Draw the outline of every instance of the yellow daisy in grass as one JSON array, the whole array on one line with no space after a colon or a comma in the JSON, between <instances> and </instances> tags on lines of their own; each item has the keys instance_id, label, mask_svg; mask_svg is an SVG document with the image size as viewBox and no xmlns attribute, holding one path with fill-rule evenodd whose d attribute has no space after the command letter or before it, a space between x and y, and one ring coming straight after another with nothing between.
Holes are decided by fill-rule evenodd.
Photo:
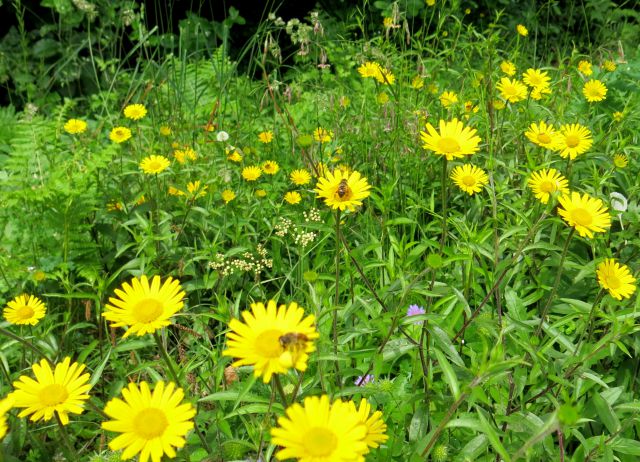
<instances>
[{"instance_id":1,"label":"yellow daisy in grass","mask_svg":"<svg viewBox=\"0 0 640 462\"><path fill-rule=\"evenodd\" d=\"M333 139L333 132L324 128L320 127L319 127L315 129L313 133L313 137L316 142L324 143L329 142Z\"/></svg>"},{"instance_id":2,"label":"yellow daisy in grass","mask_svg":"<svg viewBox=\"0 0 640 462\"><path fill-rule=\"evenodd\" d=\"M324 177L319 178L315 191L318 197L324 199L326 205L335 209L354 211L356 207L362 205L362 200L369 196L371 187L368 183L366 178L361 176L360 172L354 171L347 175L341 170L337 169L332 173L327 171Z\"/></svg>"},{"instance_id":3,"label":"yellow daisy in grass","mask_svg":"<svg viewBox=\"0 0 640 462\"><path fill-rule=\"evenodd\" d=\"M615 71L617 67L615 63L616 62L614 62L610 60L605 60L602 66L606 71L611 72Z\"/></svg>"},{"instance_id":4,"label":"yellow daisy in grass","mask_svg":"<svg viewBox=\"0 0 640 462\"><path fill-rule=\"evenodd\" d=\"M434 6L436 2L436 0L424 0L426 1L426 5L429 6Z\"/></svg>"},{"instance_id":5,"label":"yellow daisy in grass","mask_svg":"<svg viewBox=\"0 0 640 462\"><path fill-rule=\"evenodd\" d=\"M243 168L241 175L247 181L256 181L262 174L260 167L254 166L250 166Z\"/></svg>"},{"instance_id":6,"label":"yellow daisy in grass","mask_svg":"<svg viewBox=\"0 0 640 462\"><path fill-rule=\"evenodd\" d=\"M31 416L30 420L35 421L41 419L45 421L51 420L56 412L64 426L69 423L69 414L82 414L84 403L89 397L88 392L92 387L89 383L90 375L84 371L86 366L78 363L71 363L70 357L65 357L62 362L55 365L56 369L52 370L50 364L44 359L38 363L31 365L35 380L25 374L12 384L15 390L8 396L14 401L13 407L24 408L17 417Z\"/></svg>"},{"instance_id":7,"label":"yellow daisy in grass","mask_svg":"<svg viewBox=\"0 0 640 462\"><path fill-rule=\"evenodd\" d=\"M154 276L150 284L146 276L142 274L141 278L133 277L130 283L124 282L121 289L115 289L116 298L111 296L102 315L106 320L111 322L111 327L129 327L122 336L125 338L133 334L140 336L150 333L170 324L170 318L184 307L183 299L185 295L178 280L168 277L162 285L160 276Z\"/></svg>"},{"instance_id":8,"label":"yellow daisy in grass","mask_svg":"<svg viewBox=\"0 0 640 462\"><path fill-rule=\"evenodd\" d=\"M124 116L129 119L137 121L141 119L146 116L147 110L144 105L140 104L132 104L126 106L124 110Z\"/></svg>"},{"instance_id":9,"label":"yellow daisy in grass","mask_svg":"<svg viewBox=\"0 0 640 462\"><path fill-rule=\"evenodd\" d=\"M423 88L424 86L424 79L420 76L414 76L411 82L411 86L412 88L417 90Z\"/></svg>"},{"instance_id":10,"label":"yellow daisy in grass","mask_svg":"<svg viewBox=\"0 0 640 462\"><path fill-rule=\"evenodd\" d=\"M485 171L471 164L463 164L465 165L455 167L451 172L450 177L459 188L470 195L481 191L484 186L488 183L488 177Z\"/></svg>"},{"instance_id":11,"label":"yellow daisy in grass","mask_svg":"<svg viewBox=\"0 0 640 462\"><path fill-rule=\"evenodd\" d=\"M289 191L291 192L287 192L284 196L284 200L288 203L292 205L294 205L300 203L302 199L301 194L295 191Z\"/></svg>"},{"instance_id":12,"label":"yellow daisy in grass","mask_svg":"<svg viewBox=\"0 0 640 462\"><path fill-rule=\"evenodd\" d=\"M525 136L532 142L542 147L549 149L554 149L558 136L558 132L556 132L552 125L548 125L545 121L541 121L537 124L533 122L525 133Z\"/></svg>"},{"instance_id":13,"label":"yellow daisy in grass","mask_svg":"<svg viewBox=\"0 0 640 462\"><path fill-rule=\"evenodd\" d=\"M175 448L181 448L186 444L185 435L195 427L193 419L197 411L190 402L184 402L184 391L170 382L166 384L162 381L157 382L152 392L147 382L143 381L138 385L132 382L122 390L122 399L114 398L107 403L104 411L111 420L104 421L101 426L105 430L121 433L109 443L109 448L114 451L124 449L120 459L127 460L139 454L139 462L161 462L165 454L169 459L176 456Z\"/></svg>"},{"instance_id":14,"label":"yellow daisy in grass","mask_svg":"<svg viewBox=\"0 0 640 462\"><path fill-rule=\"evenodd\" d=\"M265 174L269 175L273 175L277 173L278 172L280 168L276 161L272 161L274 160L270 160L265 162L264 162L262 166L262 170Z\"/></svg>"},{"instance_id":15,"label":"yellow daisy in grass","mask_svg":"<svg viewBox=\"0 0 640 462\"><path fill-rule=\"evenodd\" d=\"M543 95L551 94L551 88L548 86L542 86L538 87L534 87L531 91L530 95L532 99L537 100L535 101L542 99Z\"/></svg>"},{"instance_id":16,"label":"yellow daisy in grass","mask_svg":"<svg viewBox=\"0 0 640 462\"><path fill-rule=\"evenodd\" d=\"M548 87L550 84L550 78L547 72L536 69L530 68L525 72L523 74L523 82L530 87L534 88L543 87Z\"/></svg>"},{"instance_id":17,"label":"yellow daisy in grass","mask_svg":"<svg viewBox=\"0 0 640 462\"><path fill-rule=\"evenodd\" d=\"M373 78L380 73L380 69L381 67L378 63L374 62L367 61L358 67L358 72L362 78Z\"/></svg>"},{"instance_id":18,"label":"yellow daisy in grass","mask_svg":"<svg viewBox=\"0 0 640 462\"><path fill-rule=\"evenodd\" d=\"M371 412L371 404L364 398L362 398L356 412L355 403L352 401L345 403L353 409L358 415L362 424L366 426L367 432L364 439L368 447L366 452L369 452L370 448L377 448L382 443L386 442L389 436L385 434L387 427L382 418L382 413L378 411Z\"/></svg>"},{"instance_id":19,"label":"yellow daisy in grass","mask_svg":"<svg viewBox=\"0 0 640 462\"><path fill-rule=\"evenodd\" d=\"M447 108L453 105L458 102L458 98L456 94L456 93L449 91L444 91L444 92L440 94L439 99L443 107Z\"/></svg>"},{"instance_id":20,"label":"yellow daisy in grass","mask_svg":"<svg viewBox=\"0 0 640 462\"><path fill-rule=\"evenodd\" d=\"M168 190L168 194L174 196L179 196L186 195L183 191L173 186L169 186Z\"/></svg>"},{"instance_id":21,"label":"yellow daisy in grass","mask_svg":"<svg viewBox=\"0 0 640 462\"><path fill-rule=\"evenodd\" d=\"M129 128L123 127L115 127L110 131L109 138L111 141L119 144L124 142L131 138L131 132Z\"/></svg>"},{"instance_id":22,"label":"yellow daisy in grass","mask_svg":"<svg viewBox=\"0 0 640 462\"><path fill-rule=\"evenodd\" d=\"M231 365L235 367L250 365L254 366L254 375L263 379L264 383L269 382L273 374L285 373L289 368L294 368L300 371L305 371L307 367L308 355L315 350L314 340L319 337L314 324L315 318L312 314L305 317L304 309L293 302L288 305L281 304L278 308L275 301L270 300L266 306L262 303L251 303L251 311L243 311L241 315L244 322L237 319L232 319L229 324L230 331L227 335L228 347L222 355L237 358Z\"/></svg>"},{"instance_id":23,"label":"yellow daisy in grass","mask_svg":"<svg viewBox=\"0 0 640 462\"><path fill-rule=\"evenodd\" d=\"M67 133L72 134L80 134L85 132L87 128L87 124L85 121L78 119L69 119L64 125L64 129Z\"/></svg>"},{"instance_id":24,"label":"yellow daisy in grass","mask_svg":"<svg viewBox=\"0 0 640 462\"><path fill-rule=\"evenodd\" d=\"M193 198L197 198L205 196L208 188L207 184L203 186L200 180L196 180L188 183L187 186L187 190Z\"/></svg>"},{"instance_id":25,"label":"yellow daisy in grass","mask_svg":"<svg viewBox=\"0 0 640 462\"><path fill-rule=\"evenodd\" d=\"M567 179L559 172L552 168L550 169L543 169L539 171L533 172L527 183L529 187L533 192L536 198L540 200L542 204L547 204L550 196L555 193L559 193L563 195L568 194L569 192Z\"/></svg>"},{"instance_id":26,"label":"yellow daisy in grass","mask_svg":"<svg viewBox=\"0 0 640 462\"><path fill-rule=\"evenodd\" d=\"M560 132L556 138L556 142L554 149L559 151L561 157L565 158L569 157L571 160L575 159L578 155L582 154L592 147L593 141L591 133L589 129L579 124L565 124L560 128Z\"/></svg>"},{"instance_id":27,"label":"yellow daisy in grass","mask_svg":"<svg viewBox=\"0 0 640 462\"><path fill-rule=\"evenodd\" d=\"M591 197L586 193L581 196L578 192L573 192L566 194L559 198L560 206L558 212L565 222L570 226L574 227L581 237L593 238L593 232L605 232L611 225L611 218L604 203L599 199Z\"/></svg>"},{"instance_id":28,"label":"yellow daisy in grass","mask_svg":"<svg viewBox=\"0 0 640 462\"><path fill-rule=\"evenodd\" d=\"M520 24L519 23L516 27L516 30L518 34L524 37L528 35L528 30L524 25Z\"/></svg>"},{"instance_id":29,"label":"yellow daisy in grass","mask_svg":"<svg viewBox=\"0 0 640 462\"><path fill-rule=\"evenodd\" d=\"M619 153L614 155L613 160L614 164L616 168L623 168L627 167L628 163L628 159L626 155L624 154Z\"/></svg>"},{"instance_id":30,"label":"yellow daisy in grass","mask_svg":"<svg viewBox=\"0 0 640 462\"><path fill-rule=\"evenodd\" d=\"M586 76L590 76L592 73L592 66L591 62L585 60L581 60L578 64L577 68L578 68L579 73L580 72Z\"/></svg>"},{"instance_id":31,"label":"yellow daisy in grass","mask_svg":"<svg viewBox=\"0 0 640 462\"><path fill-rule=\"evenodd\" d=\"M613 259L606 259L599 264L596 272L599 285L604 289L608 290L611 295L618 300L622 300L622 298L630 298L636 290L636 280L630 272L629 267L623 264L618 263Z\"/></svg>"},{"instance_id":32,"label":"yellow daisy in grass","mask_svg":"<svg viewBox=\"0 0 640 462\"><path fill-rule=\"evenodd\" d=\"M516 67L512 62L508 61L504 61L500 64L500 68L503 73L509 76L511 76L515 75L516 71Z\"/></svg>"},{"instance_id":33,"label":"yellow daisy in grass","mask_svg":"<svg viewBox=\"0 0 640 462\"><path fill-rule=\"evenodd\" d=\"M519 81L515 79L510 79L506 77L502 77L500 81L495 87L500 91L502 97L511 103L515 103L523 100L527 98L527 87Z\"/></svg>"},{"instance_id":34,"label":"yellow daisy in grass","mask_svg":"<svg viewBox=\"0 0 640 462\"><path fill-rule=\"evenodd\" d=\"M0 400L0 440L2 440L6 434L8 430L7 420L6 415L9 410L14 406L14 399L7 397L7 398Z\"/></svg>"},{"instance_id":35,"label":"yellow daisy in grass","mask_svg":"<svg viewBox=\"0 0 640 462\"><path fill-rule=\"evenodd\" d=\"M493 107L497 110L501 110L505 108L506 106L505 102L499 99L495 99L493 102Z\"/></svg>"},{"instance_id":36,"label":"yellow daisy in grass","mask_svg":"<svg viewBox=\"0 0 640 462\"><path fill-rule=\"evenodd\" d=\"M13 324L20 325L36 325L46 315L46 306L40 299L32 295L23 294L16 297L6 305L8 306L3 309L3 315L6 321Z\"/></svg>"},{"instance_id":37,"label":"yellow daisy in grass","mask_svg":"<svg viewBox=\"0 0 640 462\"><path fill-rule=\"evenodd\" d=\"M258 198L263 198L267 196L267 192L263 189L257 189L254 194Z\"/></svg>"},{"instance_id":38,"label":"yellow daisy in grass","mask_svg":"<svg viewBox=\"0 0 640 462\"><path fill-rule=\"evenodd\" d=\"M612 114L612 119L613 117L614 121L619 122L623 120L624 116L623 112L617 111Z\"/></svg>"},{"instance_id":39,"label":"yellow daisy in grass","mask_svg":"<svg viewBox=\"0 0 640 462\"><path fill-rule=\"evenodd\" d=\"M166 169L170 164L170 160L163 156L152 155L145 158L140 162L139 166L142 171L147 174L156 174L160 173Z\"/></svg>"},{"instance_id":40,"label":"yellow daisy in grass","mask_svg":"<svg viewBox=\"0 0 640 462\"><path fill-rule=\"evenodd\" d=\"M380 84L387 85L393 85L395 81L395 77L393 73L387 69L383 67L379 67L379 70L374 77Z\"/></svg>"},{"instance_id":41,"label":"yellow daisy in grass","mask_svg":"<svg viewBox=\"0 0 640 462\"><path fill-rule=\"evenodd\" d=\"M606 99L607 87L599 80L589 80L584 84L582 92L588 102L597 102L602 101Z\"/></svg>"},{"instance_id":42,"label":"yellow daisy in grass","mask_svg":"<svg viewBox=\"0 0 640 462\"><path fill-rule=\"evenodd\" d=\"M311 174L305 169L298 169L291 172L290 177L291 182L296 185L300 186L308 184L311 180Z\"/></svg>"},{"instance_id":43,"label":"yellow daisy in grass","mask_svg":"<svg viewBox=\"0 0 640 462\"><path fill-rule=\"evenodd\" d=\"M295 403L286 410L286 415L278 419L278 427L271 429L271 443L283 448L275 455L279 460L294 459L303 462L348 462L363 461L368 448L365 438L367 434L367 426L363 424L359 414L350 406L340 401L331 404L327 395L319 397L314 396L305 398L302 405Z\"/></svg>"},{"instance_id":44,"label":"yellow daisy in grass","mask_svg":"<svg viewBox=\"0 0 640 462\"><path fill-rule=\"evenodd\" d=\"M379 103L377 104L383 105L387 103L388 103L389 99L390 99L387 93L383 92L382 92L377 95L376 100Z\"/></svg>"},{"instance_id":45,"label":"yellow daisy in grass","mask_svg":"<svg viewBox=\"0 0 640 462\"><path fill-rule=\"evenodd\" d=\"M436 154L445 156L447 160L452 160L455 158L460 158L466 155L471 155L478 151L481 138L476 135L476 129L465 127L463 123L456 118L451 121L439 120L439 132L429 123L426 124L426 132L422 131L420 133L421 139L424 143L423 148L431 150Z\"/></svg>"},{"instance_id":46,"label":"yellow daisy in grass","mask_svg":"<svg viewBox=\"0 0 640 462\"><path fill-rule=\"evenodd\" d=\"M265 144L271 143L273 139L273 132L271 131L264 131L260 133L259 132L258 137L259 141Z\"/></svg>"},{"instance_id":47,"label":"yellow daisy in grass","mask_svg":"<svg viewBox=\"0 0 640 462\"><path fill-rule=\"evenodd\" d=\"M221 196L225 203L226 204L227 204L236 198L236 194L231 190L227 189L223 191L222 190Z\"/></svg>"},{"instance_id":48,"label":"yellow daisy in grass","mask_svg":"<svg viewBox=\"0 0 640 462\"><path fill-rule=\"evenodd\" d=\"M238 151L239 150L233 150L228 153L227 154L227 159L233 162L234 162L238 163L242 161L243 157Z\"/></svg>"},{"instance_id":49,"label":"yellow daisy in grass","mask_svg":"<svg viewBox=\"0 0 640 462\"><path fill-rule=\"evenodd\" d=\"M160 135L164 137L167 137L172 135L172 130L169 126L165 125L161 125L163 126L160 126L159 131Z\"/></svg>"}]
</instances>

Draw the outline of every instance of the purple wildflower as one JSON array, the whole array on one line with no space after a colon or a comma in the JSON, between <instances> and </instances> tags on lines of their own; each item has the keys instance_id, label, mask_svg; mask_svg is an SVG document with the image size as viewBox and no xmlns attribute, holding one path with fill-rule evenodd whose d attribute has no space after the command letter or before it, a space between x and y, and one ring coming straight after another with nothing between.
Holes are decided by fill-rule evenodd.
<instances>
[{"instance_id":1,"label":"purple wildflower","mask_svg":"<svg viewBox=\"0 0 640 462\"><path fill-rule=\"evenodd\" d=\"M358 376L355 381L355 385L360 386L364 386L374 381L374 375L372 374L368 374L363 377L364 376Z\"/></svg>"},{"instance_id":2,"label":"purple wildflower","mask_svg":"<svg viewBox=\"0 0 640 462\"><path fill-rule=\"evenodd\" d=\"M416 315L421 315L426 313L425 309L424 308L417 305L410 305L407 311L407 317L413 316ZM420 324L421 322L422 321L417 321L413 323L416 324Z\"/></svg>"}]
</instances>

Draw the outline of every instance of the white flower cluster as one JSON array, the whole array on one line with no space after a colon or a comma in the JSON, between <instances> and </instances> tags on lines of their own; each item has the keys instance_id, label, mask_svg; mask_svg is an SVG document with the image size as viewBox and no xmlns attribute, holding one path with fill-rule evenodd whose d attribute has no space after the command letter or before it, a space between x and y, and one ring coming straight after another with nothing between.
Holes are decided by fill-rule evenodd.
<instances>
[{"instance_id":1,"label":"white flower cluster","mask_svg":"<svg viewBox=\"0 0 640 462\"><path fill-rule=\"evenodd\" d=\"M267 257L267 251L262 244L258 244L256 248L255 255L250 252L243 253L241 257L228 259L222 253L217 253L214 261L209 262L209 267L219 272L224 276L228 276L238 272L252 272L257 277L267 268L272 268L273 261Z\"/></svg>"}]
</instances>

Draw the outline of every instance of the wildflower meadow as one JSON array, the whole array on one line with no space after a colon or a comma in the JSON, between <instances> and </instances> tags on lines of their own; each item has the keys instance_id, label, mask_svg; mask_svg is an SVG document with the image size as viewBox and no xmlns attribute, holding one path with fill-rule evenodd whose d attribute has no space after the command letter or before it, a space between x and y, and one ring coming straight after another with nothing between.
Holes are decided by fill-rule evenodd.
<instances>
[{"instance_id":1,"label":"wildflower meadow","mask_svg":"<svg viewBox=\"0 0 640 462\"><path fill-rule=\"evenodd\" d=\"M348 2L325 0L294 17L293 2L261 2L258 14L242 2L201 2L200 10L168 2L62 0L34 2L12 0L0 7L14 22L0 40L0 307L0 462L231 461L378 462L640 461L640 306L636 292L640 263L640 6L630 1L391 0Z\"/></svg>"}]
</instances>

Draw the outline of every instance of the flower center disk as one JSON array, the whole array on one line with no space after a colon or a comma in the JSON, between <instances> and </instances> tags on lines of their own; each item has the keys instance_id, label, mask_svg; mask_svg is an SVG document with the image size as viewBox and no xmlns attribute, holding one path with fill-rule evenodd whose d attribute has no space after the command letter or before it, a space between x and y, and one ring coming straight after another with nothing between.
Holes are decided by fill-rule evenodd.
<instances>
[{"instance_id":1,"label":"flower center disk","mask_svg":"<svg viewBox=\"0 0 640 462\"><path fill-rule=\"evenodd\" d=\"M148 408L138 412L133 421L134 432L141 437L149 440L161 436L169 424L166 415L162 410L154 408Z\"/></svg>"},{"instance_id":2,"label":"flower center disk","mask_svg":"<svg viewBox=\"0 0 640 462\"><path fill-rule=\"evenodd\" d=\"M334 432L325 428L315 427L308 430L303 437L303 445L309 454L313 457L325 457L331 454L337 446L337 438Z\"/></svg>"},{"instance_id":3,"label":"flower center disk","mask_svg":"<svg viewBox=\"0 0 640 462\"><path fill-rule=\"evenodd\" d=\"M556 191L556 187L554 183L552 182L547 180L540 183L539 187L540 191L544 192L551 193Z\"/></svg>"},{"instance_id":4,"label":"flower center disk","mask_svg":"<svg viewBox=\"0 0 640 462\"><path fill-rule=\"evenodd\" d=\"M446 153L452 153L460 151L460 146L458 142L454 139L450 137L442 137L438 142L438 148L442 151Z\"/></svg>"},{"instance_id":5,"label":"flower center disk","mask_svg":"<svg viewBox=\"0 0 640 462\"><path fill-rule=\"evenodd\" d=\"M571 217L577 224L582 226L586 226L590 225L593 221L592 215L586 210L582 208L575 208L571 213Z\"/></svg>"},{"instance_id":6,"label":"flower center disk","mask_svg":"<svg viewBox=\"0 0 640 462\"><path fill-rule=\"evenodd\" d=\"M133 316L138 322L143 323L148 323L154 321L162 314L163 310L163 306L161 302L155 299L151 298L147 298L142 300L137 303L133 309Z\"/></svg>"},{"instance_id":7,"label":"flower center disk","mask_svg":"<svg viewBox=\"0 0 640 462\"><path fill-rule=\"evenodd\" d=\"M565 138L566 145L570 148L574 148L580 144L580 140L578 136L574 135L567 135Z\"/></svg>"},{"instance_id":8,"label":"flower center disk","mask_svg":"<svg viewBox=\"0 0 640 462\"><path fill-rule=\"evenodd\" d=\"M60 404L66 401L69 395L66 387L60 384L54 384L56 383L45 386L39 393L39 398L41 402L44 406L52 407Z\"/></svg>"},{"instance_id":9,"label":"flower center disk","mask_svg":"<svg viewBox=\"0 0 640 462\"><path fill-rule=\"evenodd\" d=\"M272 330L267 330L259 334L256 339L254 346L257 352L259 352L260 356L270 358L276 358L281 356L283 350L279 340L283 333L279 330L271 329Z\"/></svg>"},{"instance_id":10,"label":"flower center disk","mask_svg":"<svg viewBox=\"0 0 640 462\"><path fill-rule=\"evenodd\" d=\"M16 314L19 318L24 320L29 319L33 316L35 312L34 311L32 307L25 305L18 309Z\"/></svg>"}]
</instances>

